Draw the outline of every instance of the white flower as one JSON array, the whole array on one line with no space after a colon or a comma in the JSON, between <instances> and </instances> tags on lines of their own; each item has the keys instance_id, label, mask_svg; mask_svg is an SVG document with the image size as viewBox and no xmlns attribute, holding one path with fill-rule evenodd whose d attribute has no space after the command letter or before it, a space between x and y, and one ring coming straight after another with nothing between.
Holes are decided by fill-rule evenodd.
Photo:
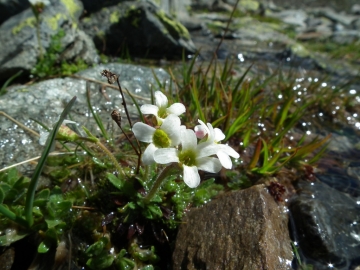
<instances>
[{"instance_id":1,"label":"white flower","mask_svg":"<svg viewBox=\"0 0 360 270\"><path fill-rule=\"evenodd\" d=\"M32 6L36 6L36 5L40 4L45 6L50 5L50 1L48 0L29 0L29 2Z\"/></svg>"},{"instance_id":2,"label":"white flower","mask_svg":"<svg viewBox=\"0 0 360 270\"><path fill-rule=\"evenodd\" d=\"M160 128L156 129L155 128L140 122L135 123L132 130L137 139L143 142L150 143L143 154L142 160L145 165L149 165L154 163L154 152L159 148L164 148L177 146L180 142L180 132L183 128L180 126L181 122L179 117L173 114L170 115L164 119L163 123Z\"/></svg>"},{"instance_id":3,"label":"white flower","mask_svg":"<svg viewBox=\"0 0 360 270\"><path fill-rule=\"evenodd\" d=\"M173 148L162 148L155 151L154 156L154 160L158 163L162 164L166 164L176 162L183 168L183 175L184 181L189 187L194 188L198 186L200 182L200 176L197 170L201 170L213 173L219 172L222 166L218 158L210 157L216 153L214 147L200 147L197 143L197 139L194 131L187 129L181 131L181 142L182 146L181 150Z\"/></svg>"},{"instance_id":4,"label":"white flower","mask_svg":"<svg viewBox=\"0 0 360 270\"><path fill-rule=\"evenodd\" d=\"M39 142L40 145L45 145L45 144L50 133L46 131L40 131L40 135ZM67 120L65 119L62 124L64 125L69 124L76 124L76 122L69 120Z\"/></svg>"},{"instance_id":5,"label":"white flower","mask_svg":"<svg viewBox=\"0 0 360 270\"><path fill-rule=\"evenodd\" d=\"M150 104L146 104L142 105L140 109L143 114L150 114L155 115L159 126L160 125L161 125L164 120L168 115L173 114L177 116L183 114L186 110L184 105L180 103L175 103L168 107L168 100L166 96L160 91L156 91L155 94L155 105Z\"/></svg>"},{"instance_id":6,"label":"white flower","mask_svg":"<svg viewBox=\"0 0 360 270\"><path fill-rule=\"evenodd\" d=\"M239 158L240 156L234 149L227 145L222 144L218 143L225 138L224 134L220 129L216 128L214 129L210 123L207 123L207 127L204 122L200 120L198 120L200 124L194 128L196 134L199 139L206 139L198 145L201 147L212 147L217 149L216 154L220 161L223 167L227 169L232 169L232 162L229 156L235 158ZM207 135L207 138L204 137Z\"/></svg>"}]
</instances>

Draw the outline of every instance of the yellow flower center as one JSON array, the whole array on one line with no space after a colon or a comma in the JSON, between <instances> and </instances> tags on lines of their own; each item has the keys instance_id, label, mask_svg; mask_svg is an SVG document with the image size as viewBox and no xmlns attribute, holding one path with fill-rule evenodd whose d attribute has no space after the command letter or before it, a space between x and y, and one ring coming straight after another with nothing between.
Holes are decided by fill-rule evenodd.
<instances>
[{"instance_id":1,"label":"yellow flower center","mask_svg":"<svg viewBox=\"0 0 360 270\"><path fill-rule=\"evenodd\" d=\"M153 142L156 147L161 148L165 148L170 147L171 143L171 140L168 136L163 130L159 129L157 129L154 134L153 137Z\"/></svg>"},{"instance_id":2,"label":"yellow flower center","mask_svg":"<svg viewBox=\"0 0 360 270\"><path fill-rule=\"evenodd\" d=\"M193 150L189 149L190 150L181 151L179 155L179 159L180 163L185 165L188 166L196 166L196 154Z\"/></svg>"}]
</instances>

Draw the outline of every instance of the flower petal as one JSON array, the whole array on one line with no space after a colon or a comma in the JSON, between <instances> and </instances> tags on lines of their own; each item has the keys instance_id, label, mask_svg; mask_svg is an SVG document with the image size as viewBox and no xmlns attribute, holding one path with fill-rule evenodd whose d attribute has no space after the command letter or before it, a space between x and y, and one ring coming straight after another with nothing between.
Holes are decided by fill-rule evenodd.
<instances>
[{"instance_id":1,"label":"flower petal","mask_svg":"<svg viewBox=\"0 0 360 270\"><path fill-rule=\"evenodd\" d=\"M200 158L209 156L214 155L221 149L219 144L205 142L199 144L196 149L198 153L197 157Z\"/></svg>"},{"instance_id":2,"label":"flower petal","mask_svg":"<svg viewBox=\"0 0 360 270\"><path fill-rule=\"evenodd\" d=\"M160 164L166 164L174 162L179 162L178 154L178 150L174 148L158 148L154 153L154 161Z\"/></svg>"},{"instance_id":3,"label":"flower petal","mask_svg":"<svg viewBox=\"0 0 360 270\"><path fill-rule=\"evenodd\" d=\"M204 158L199 158L197 159L197 163L198 169L212 173L216 173L220 171L222 167L222 165L219 160L218 158L208 157L202 157Z\"/></svg>"},{"instance_id":4,"label":"flower petal","mask_svg":"<svg viewBox=\"0 0 360 270\"><path fill-rule=\"evenodd\" d=\"M160 129L166 132L166 133L169 137L171 140L171 146L177 146L180 142L180 133L181 127L180 129L181 122L180 118L177 116L173 114L172 114L167 117L166 117L161 126Z\"/></svg>"},{"instance_id":5,"label":"flower petal","mask_svg":"<svg viewBox=\"0 0 360 270\"><path fill-rule=\"evenodd\" d=\"M142 156L142 161L144 165L150 165L154 163L155 163L154 157L154 153L158 148L152 143L148 145L148 146L145 150Z\"/></svg>"},{"instance_id":6,"label":"flower petal","mask_svg":"<svg viewBox=\"0 0 360 270\"><path fill-rule=\"evenodd\" d=\"M157 115L158 113L159 108L157 106L150 104L146 104L142 105L140 109L143 114L148 114Z\"/></svg>"},{"instance_id":7,"label":"flower petal","mask_svg":"<svg viewBox=\"0 0 360 270\"><path fill-rule=\"evenodd\" d=\"M193 150L196 149L197 145L197 139L194 131L189 129L183 130L182 128L181 132L181 136L182 150L183 151L191 149Z\"/></svg>"},{"instance_id":8,"label":"flower petal","mask_svg":"<svg viewBox=\"0 0 360 270\"><path fill-rule=\"evenodd\" d=\"M232 162L230 157L224 152L220 150L220 151L217 152L217 157L218 157L220 162L224 168L229 169L233 168L232 167Z\"/></svg>"},{"instance_id":9,"label":"flower petal","mask_svg":"<svg viewBox=\"0 0 360 270\"><path fill-rule=\"evenodd\" d=\"M240 157L239 153L238 153L231 147L227 145L223 144L218 144L218 148L222 151L226 153L228 155L234 158L238 158Z\"/></svg>"},{"instance_id":10,"label":"flower petal","mask_svg":"<svg viewBox=\"0 0 360 270\"><path fill-rule=\"evenodd\" d=\"M218 128L214 128L215 137L214 135L215 142L219 142L223 140L224 138L225 140L225 134Z\"/></svg>"},{"instance_id":11,"label":"flower petal","mask_svg":"<svg viewBox=\"0 0 360 270\"><path fill-rule=\"evenodd\" d=\"M184 105L181 103L176 103L172 104L168 109L167 107L167 113L170 114L174 114L178 116L184 113L185 113L186 109Z\"/></svg>"},{"instance_id":12,"label":"flower petal","mask_svg":"<svg viewBox=\"0 0 360 270\"><path fill-rule=\"evenodd\" d=\"M160 91L156 91L155 94L155 101L156 107L157 105L160 109L160 107L165 107L165 109L168 105L168 100L166 96Z\"/></svg>"},{"instance_id":13,"label":"flower petal","mask_svg":"<svg viewBox=\"0 0 360 270\"><path fill-rule=\"evenodd\" d=\"M146 142L151 143L153 138L153 135L155 131L155 128L152 127L141 122L136 122L138 123L135 123L132 129L133 132L137 139L143 142Z\"/></svg>"},{"instance_id":14,"label":"flower petal","mask_svg":"<svg viewBox=\"0 0 360 270\"><path fill-rule=\"evenodd\" d=\"M200 178L197 167L195 166L191 166L191 167L184 165L183 168L183 175L184 181L190 188L194 188L198 186L200 182Z\"/></svg>"},{"instance_id":15,"label":"flower petal","mask_svg":"<svg viewBox=\"0 0 360 270\"><path fill-rule=\"evenodd\" d=\"M213 126L209 123L207 123L208 131L208 139L206 139L210 142L215 142L215 134Z\"/></svg>"}]
</instances>

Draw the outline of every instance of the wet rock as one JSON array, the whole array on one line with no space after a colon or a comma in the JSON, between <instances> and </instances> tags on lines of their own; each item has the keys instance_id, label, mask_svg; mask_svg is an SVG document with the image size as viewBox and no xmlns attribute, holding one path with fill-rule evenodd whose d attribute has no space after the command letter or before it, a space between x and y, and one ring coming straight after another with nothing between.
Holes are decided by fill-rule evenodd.
<instances>
[{"instance_id":1,"label":"wet rock","mask_svg":"<svg viewBox=\"0 0 360 270\"><path fill-rule=\"evenodd\" d=\"M355 199L340 192L319 181L311 182L299 181L296 187L298 190L298 196L293 198L290 203L289 208L291 212L292 220L295 225L293 232L293 238L299 245L306 259L305 261L314 265L315 269L328 269L330 261L336 269L350 269L350 266L359 262L360 246L360 228L358 220L360 213L360 208Z\"/></svg>"},{"instance_id":2,"label":"wet rock","mask_svg":"<svg viewBox=\"0 0 360 270\"><path fill-rule=\"evenodd\" d=\"M91 129L97 135L99 135L94 121L88 108L86 98L86 87L87 81L80 78L59 78L45 81L29 86L17 86L9 89L5 95L1 96L0 103L1 110L29 128L39 133L44 130L30 118L40 121L50 128L56 122L64 107L64 103L68 102L73 96L77 95L77 100L73 108L72 116L77 123ZM104 126L111 129L112 123L110 114L113 109L118 109L123 113L122 101L120 97L119 90L107 87L102 95L101 90L101 84L90 81L95 80L106 83L106 79L100 76L100 72L106 68L114 73L120 74L120 81L123 89L128 89L131 93L135 94L139 104L147 103L149 99L151 88L156 89L157 85L151 69L132 65L116 64L112 64L100 65L80 72L76 75L89 79L90 94L92 104L104 123ZM2 150L0 153L1 169L5 166L26 160L27 158L34 157L40 154L43 148L39 143L39 137L30 134L0 114L0 146ZM162 69L155 69L156 76L163 82L169 81L169 75ZM130 98L128 98L130 113L136 120L137 116L137 111Z\"/></svg>"},{"instance_id":3,"label":"wet rock","mask_svg":"<svg viewBox=\"0 0 360 270\"><path fill-rule=\"evenodd\" d=\"M3 252L1 253L0 258L0 270L10 270L14 261L15 254L14 249L14 248L10 247L12 248L8 248Z\"/></svg>"},{"instance_id":4,"label":"wet rock","mask_svg":"<svg viewBox=\"0 0 360 270\"><path fill-rule=\"evenodd\" d=\"M173 255L173 269L259 269L291 269L292 252L287 227L287 214L283 212L282 207L278 205L263 185L257 185L245 190L229 193L220 197L201 208L191 210L187 215L180 226Z\"/></svg>"},{"instance_id":5,"label":"wet rock","mask_svg":"<svg viewBox=\"0 0 360 270\"><path fill-rule=\"evenodd\" d=\"M135 2L127 1L111 7L105 8L82 21L82 26L85 32L92 37L98 49L107 54L120 56L129 53L134 56L157 58L181 58L183 51L187 54L195 53L196 49L186 28L168 15L152 2L148 1L137 1Z\"/></svg>"},{"instance_id":6,"label":"wet rock","mask_svg":"<svg viewBox=\"0 0 360 270\"><path fill-rule=\"evenodd\" d=\"M351 195L355 197L359 197L360 195L360 181L355 177L348 175L345 169L343 169L336 167L331 167L327 169L325 173L320 174L316 174L316 175L320 181L337 190Z\"/></svg>"},{"instance_id":7,"label":"wet rock","mask_svg":"<svg viewBox=\"0 0 360 270\"><path fill-rule=\"evenodd\" d=\"M98 58L95 48L93 44L86 35L77 28L79 16L82 14L82 4L76 0L70 0L68 1L60 1L55 4L50 6L46 6L40 17L40 39L43 55L49 47L52 37L62 29L64 30L66 35L62 40L63 50L63 60L72 60L81 59L90 64L97 62ZM6 79L20 70L29 72L35 65L40 55L39 42L37 36L37 22L30 8L12 17L0 26L0 35L2 39L0 46L0 80Z\"/></svg>"}]
</instances>

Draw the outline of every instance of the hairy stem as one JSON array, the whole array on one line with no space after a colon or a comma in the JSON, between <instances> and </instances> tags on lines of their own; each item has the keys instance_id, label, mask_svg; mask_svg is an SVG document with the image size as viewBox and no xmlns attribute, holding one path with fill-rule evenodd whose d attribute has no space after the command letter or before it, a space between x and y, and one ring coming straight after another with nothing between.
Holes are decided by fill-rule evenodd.
<instances>
[{"instance_id":1,"label":"hairy stem","mask_svg":"<svg viewBox=\"0 0 360 270\"><path fill-rule=\"evenodd\" d=\"M114 165L116 168L119 174L123 177L125 176L125 174L122 168L119 164L117 160L113 154L99 141L95 142L97 146L99 146L111 160Z\"/></svg>"},{"instance_id":2,"label":"hairy stem","mask_svg":"<svg viewBox=\"0 0 360 270\"><path fill-rule=\"evenodd\" d=\"M179 170L180 169L178 163L171 163L171 164L164 168L160 173L155 181L155 182L147 195L144 199L145 204L149 203L156 193L164 180L173 173Z\"/></svg>"}]
</instances>

